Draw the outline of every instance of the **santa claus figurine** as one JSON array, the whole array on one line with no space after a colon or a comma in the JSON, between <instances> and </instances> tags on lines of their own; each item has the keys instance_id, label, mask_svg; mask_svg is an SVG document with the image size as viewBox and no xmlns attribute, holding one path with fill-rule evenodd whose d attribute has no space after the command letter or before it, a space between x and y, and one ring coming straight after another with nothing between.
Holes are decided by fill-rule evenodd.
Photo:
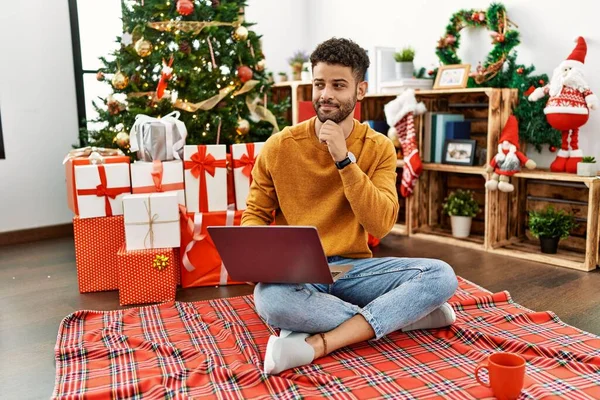
<instances>
[{"instance_id":1,"label":"santa claus figurine","mask_svg":"<svg viewBox=\"0 0 600 400\"><path fill-rule=\"evenodd\" d=\"M578 129L588 121L589 115L589 109L596 109L598 105L598 98L590 90L584 78L583 67L587 50L586 41L581 37L577 37L576 46L568 58L564 61L554 70L553 75L548 85L536 89L529 96L529 101L537 101L549 93L550 97L544 109L548 123L554 128L561 131L562 137L561 148L558 152L556 159L552 162L550 169L554 172L563 172L576 173L578 162L582 161L583 155L578 142Z\"/></svg>"},{"instance_id":2,"label":"santa claus figurine","mask_svg":"<svg viewBox=\"0 0 600 400\"><path fill-rule=\"evenodd\" d=\"M486 182L485 187L489 190L499 190L505 192L512 192L515 188L510 182L510 177L521 170L522 165L529 169L535 169L536 163L519 150L518 122L515 116L511 115L507 121L499 139L498 152L492 160L487 168L487 172L493 172L491 179Z\"/></svg>"}]
</instances>

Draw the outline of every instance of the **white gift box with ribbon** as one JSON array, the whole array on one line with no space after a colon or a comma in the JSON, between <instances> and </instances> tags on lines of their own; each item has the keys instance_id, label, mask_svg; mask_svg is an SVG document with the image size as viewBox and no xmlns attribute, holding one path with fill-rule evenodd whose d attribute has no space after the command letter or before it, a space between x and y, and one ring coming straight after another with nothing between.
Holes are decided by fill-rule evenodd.
<instances>
[{"instance_id":1,"label":"white gift box with ribbon","mask_svg":"<svg viewBox=\"0 0 600 400\"><path fill-rule=\"evenodd\" d=\"M180 115L179 111L174 111L161 118L156 118L141 114L136 115L136 119L130 131L130 151L138 153L138 159L144 161L152 161L156 160L163 161L177 160L181 159L181 155L187 135L187 130L185 124L178 119Z\"/></svg>"},{"instance_id":2,"label":"white gift box with ribbon","mask_svg":"<svg viewBox=\"0 0 600 400\"><path fill-rule=\"evenodd\" d=\"M186 201L188 212L204 212L223 211L227 210L227 178L226 145L186 145L184 148L184 172Z\"/></svg>"},{"instance_id":3,"label":"white gift box with ribbon","mask_svg":"<svg viewBox=\"0 0 600 400\"><path fill-rule=\"evenodd\" d=\"M131 170L132 194L150 193L171 192L177 193L178 204L185 205L185 196L183 176L183 162L180 160L172 161L155 161L151 162L137 161L131 164Z\"/></svg>"},{"instance_id":4,"label":"white gift box with ribbon","mask_svg":"<svg viewBox=\"0 0 600 400\"><path fill-rule=\"evenodd\" d=\"M233 161L233 168L236 204L237 210L246 210L246 202L249 192L250 186L252 181L252 177L251 173L257 158L265 142L254 143L236 144L231 145L231 150Z\"/></svg>"},{"instance_id":5,"label":"white gift box with ribbon","mask_svg":"<svg viewBox=\"0 0 600 400\"><path fill-rule=\"evenodd\" d=\"M122 200L124 196L131 193L130 175L128 162L111 164L79 165L74 167L75 184L78 208L80 218L88 218L121 215L123 214Z\"/></svg>"},{"instance_id":6,"label":"white gift box with ribbon","mask_svg":"<svg viewBox=\"0 0 600 400\"><path fill-rule=\"evenodd\" d=\"M126 250L135 250L159 248L175 248L180 246L179 207L177 193L173 192L166 192L162 193L136 194L125 196L123 200Z\"/></svg>"}]
</instances>

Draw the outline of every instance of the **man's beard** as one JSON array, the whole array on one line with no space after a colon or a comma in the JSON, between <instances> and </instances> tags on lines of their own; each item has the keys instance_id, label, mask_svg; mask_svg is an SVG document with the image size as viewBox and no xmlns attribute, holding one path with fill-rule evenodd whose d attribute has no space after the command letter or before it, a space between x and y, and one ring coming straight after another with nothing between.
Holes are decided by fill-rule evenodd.
<instances>
[{"instance_id":1,"label":"man's beard","mask_svg":"<svg viewBox=\"0 0 600 400\"><path fill-rule=\"evenodd\" d=\"M561 91L563 86L565 86L576 89L584 90L588 88L588 86L584 78L583 72L577 68L572 68L565 77L562 75L562 69L558 68L554 70L551 82L549 92L551 96L555 96L559 95Z\"/></svg>"},{"instance_id":2,"label":"man's beard","mask_svg":"<svg viewBox=\"0 0 600 400\"><path fill-rule=\"evenodd\" d=\"M325 123L328 119L338 124L347 118L353 111L357 101L357 94L356 91L352 99L345 102L340 103L336 103L332 101L313 101L313 106L316 112L318 118L320 122ZM327 112L321 111L321 105L329 105L338 106L337 110L332 110Z\"/></svg>"}]
</instances>

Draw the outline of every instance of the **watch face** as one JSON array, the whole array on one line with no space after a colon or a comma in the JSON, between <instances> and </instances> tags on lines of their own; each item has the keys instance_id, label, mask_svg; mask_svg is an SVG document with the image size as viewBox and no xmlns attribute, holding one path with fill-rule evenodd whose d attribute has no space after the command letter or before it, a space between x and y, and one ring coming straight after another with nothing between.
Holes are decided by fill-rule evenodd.
<instances>
[{"instance_id":1,"label":"watch face","mask_svg":"<svg viewBox=\"0 0 600 400\"><path fill-rule=\"evenodd\" d=\"M351 152L348 152L348 157L351 161L352 163L356 163L356 159L355 155Z\"/></svg>"}]
</instances>

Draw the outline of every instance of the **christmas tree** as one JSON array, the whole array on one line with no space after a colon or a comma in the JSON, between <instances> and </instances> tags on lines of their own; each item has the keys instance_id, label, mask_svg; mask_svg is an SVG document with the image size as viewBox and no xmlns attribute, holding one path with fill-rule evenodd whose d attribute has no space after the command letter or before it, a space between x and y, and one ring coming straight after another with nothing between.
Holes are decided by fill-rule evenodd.
<instances>
[{"instance_id":1,"label":"christmas tree","mask_svg":"<svg viewBox=\"0 0 600 400\"><path fill-rule=\"evenodd\" d=\"M101 123L101 128L94 131L82 130L80 137L82 144L104 147L118 147L127 153L129 148L129 131L139 113L158 118L177 110L188 131L187 144L226 144L263 141L287 123L282 117L289 106L289 100L278 104L270 102L271 74L267 73L259 35L248 29L253 25L244 21L245 0L131 0L122 2L124 34L116 39L120 46L110 57L100 57L104 66L98 73L97 78L111 85L114 93L93 103L100 117L90 122Z\"/></svg>"}]
</instances>

